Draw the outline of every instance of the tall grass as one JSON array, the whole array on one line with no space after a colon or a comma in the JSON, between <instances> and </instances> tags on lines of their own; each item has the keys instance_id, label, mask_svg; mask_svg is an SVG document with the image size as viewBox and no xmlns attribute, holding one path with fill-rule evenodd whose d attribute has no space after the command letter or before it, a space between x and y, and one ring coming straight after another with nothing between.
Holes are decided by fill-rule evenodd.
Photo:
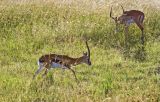
<instances>
[{"instance_id":1,"label":"tall grass","mask_svg":"<svg viewBox=\"0 0 160 102\"><path fill-rule=\"evenodd\" d=\"M160 12L158 8L148 5L144 2L138 7L133 5L137 4L133 0L129 2L117 1L118 4L123 3L126 9L131 9L136 8L144 11L145 15L145 40L146 60L140 63L136 56L140 45L140 31L135 25L131 25L130 29L129 40L130 49L129 50L129 57L125 59L123 51L124 45L124 38L123 27L120 28L120 32L114 33L115 26L113 21L109 17L110 6L115 4L113 2L109 0L103 1L97 1L92 0L82 1L77 0L75 1L70 0L70 2L65 1L61 2L57 0L51 1L22 1L2 0L0 11L0 76L0 102L15 102L19 101L26 102L31 101L35 102L72 101L80 102L85 101L105 101L103 102L118 101L160 101L160 78L157 69L160 62L160 42L160 28L159 30L160 22L159 20L160 16ZM91 59L93 64L90 68L86 65L80 65L75 68L80 83L76 82L71 72L67 70L63 71L59 69L55 69L50 71L46 78L42 78L40 73L36 80L32 80L32 76L37 68L37 59L43 54L49 53L66 54L73 57L77 57L82 55L82 52L87 50L83 38L85 35L89 38L88 42L91 50ZM114 8L114 15L118 15L122 12L116 4Z\"/></svg>"}]
</instances>

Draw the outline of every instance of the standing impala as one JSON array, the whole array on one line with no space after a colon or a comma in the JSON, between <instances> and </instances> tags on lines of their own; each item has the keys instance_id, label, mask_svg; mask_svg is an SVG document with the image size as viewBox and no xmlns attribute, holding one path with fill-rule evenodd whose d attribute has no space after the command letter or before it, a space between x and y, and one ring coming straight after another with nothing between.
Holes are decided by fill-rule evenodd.
<instances>
[{"instance_id":1,"label":"standing impala","mask_svg":"<svg viewBox=\"0 0 160 102\"><path fill-rule=\"evenodd\" d=\"M136 23L137 27L138 26L142 33L141 40L142 45L144 45L144 35L143 31L144 31L143 23L144 17L144 13L140 11L136 10L125 11L121 5L122 11L123 9L123 14L119 17L113 17L112 14L112 8L111 6L110 17L115 21L116 25L116 31L117 29L118 24L124 24L125 25L125 29L126 39L127 41L128 33L128 27L129 27L131 23Z\"/></svg>"},{"instance_id":2,"label":"standing impala","mask_svg":"<svg viewBox=\"0 0 160 102\"><path fill-rule=\"evenodd\" d=\"M90 65L91 65L90 56L90 50L87 42L86 40L86 45L88 52L84 53L83 54L81 57L75 58L70 57L66 55L51 54L47 54L40 57L38 63L39 68L38 69L35 73L33 77L33 79L35 78L38 73L42 71L43 67L44 68L46 69L44 74L43 75L43 76L47 74L48 70L52 68L59 68L68 69L72 71L74 75L76 80L77 80L77 78L75 72L72 68L72 66L74 66L84 63Z\"/></svg>"}]
</instances>

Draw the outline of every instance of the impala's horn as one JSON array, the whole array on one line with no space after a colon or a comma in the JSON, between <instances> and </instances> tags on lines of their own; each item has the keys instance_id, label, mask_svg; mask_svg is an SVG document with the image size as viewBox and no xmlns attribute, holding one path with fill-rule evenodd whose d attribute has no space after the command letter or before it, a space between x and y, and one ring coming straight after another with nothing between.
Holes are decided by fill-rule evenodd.
<instances>
[{"instance_id":1,"label":"impala's horn","mask_svg":"<svg viewBox=\"0 0 160 102\"><path fill-rule=\"evenodd\" d=\"M110 18L111 18L115 20L115 17L112 16L112 8L111 6L110 14Z\"/></svg>"},{"instance_id":2,"label":"impala's horn","mask_svg":"<svg viewBox=\"0 0 160 102\"><path fill-rule=\"evenodd\" d=\"M123 6L121 4L121 7L123 11L123 14L125 12Z\"/></svg>"}]
</instances>

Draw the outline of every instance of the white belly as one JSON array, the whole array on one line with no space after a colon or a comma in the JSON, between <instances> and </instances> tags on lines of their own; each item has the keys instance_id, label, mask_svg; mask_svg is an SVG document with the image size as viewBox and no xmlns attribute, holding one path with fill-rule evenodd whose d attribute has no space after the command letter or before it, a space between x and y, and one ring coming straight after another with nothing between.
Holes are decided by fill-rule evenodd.
<instances>
[{"instance_id":1,"label":"white belly","mask_svg":"<svg viewBox=\"0 0 160 102\"><path fill-rule=\"evenodd\" d=\"M68 68L58 63L52 62L51 67L52 68ZM38 60L38 66L40 67L44 67L44 63L40 63Z\"/></svg>"},{"instance_id":2,"label":"white belly","mask_svg":"<svg viewBox=\"0 0 160 102\"><path fill-rule=\"evenodd\" d=\"M52 63L52 68L68 68L60 64L53 62Z\"/></svg>"},{"instance_id":3,"label":"white belly","mask_svg":"<svg viewBox=\"0 0 160 102\"><path fill-rule=\"evenodd\" d=\"M133 19L130 19L126 21L129 26L130 24L135 22L134 21Z\"/></svg>"}]
</instances>

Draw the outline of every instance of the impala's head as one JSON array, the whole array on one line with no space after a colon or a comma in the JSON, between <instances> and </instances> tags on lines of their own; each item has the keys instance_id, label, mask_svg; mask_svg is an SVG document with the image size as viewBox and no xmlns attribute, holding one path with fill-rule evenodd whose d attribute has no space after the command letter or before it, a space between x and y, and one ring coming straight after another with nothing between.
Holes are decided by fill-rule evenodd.
<instances>
[{"instance_id":1,"label":"impala's head","mask_svg":"<svg viewBox=\"0 0 160 102\"><path fill-rule=\"evenodd\" d=\"M121 6L122 10L123 10L123 14L119 17L113 17L112 14L112 6L110 12L110 17L115 21L116 27L116 33L118 30L118 26L119 24L123 24L124 22L124 20L126 16L125 12L123 8L123 6Z\"/></svg>"},{"instance_id":2,"label":"impala's head","mask_svg":"<svg viewBox=\"0 0 160 102\"><path fill-rule=\"evenodd\" d=\"M86 46L88 51L84 53L83 52L83 56L82 59L83 57L83 62L89 65L91 65L90 55L90 51L87 41L86 42Z\"/></svg>"}]
</instances>

